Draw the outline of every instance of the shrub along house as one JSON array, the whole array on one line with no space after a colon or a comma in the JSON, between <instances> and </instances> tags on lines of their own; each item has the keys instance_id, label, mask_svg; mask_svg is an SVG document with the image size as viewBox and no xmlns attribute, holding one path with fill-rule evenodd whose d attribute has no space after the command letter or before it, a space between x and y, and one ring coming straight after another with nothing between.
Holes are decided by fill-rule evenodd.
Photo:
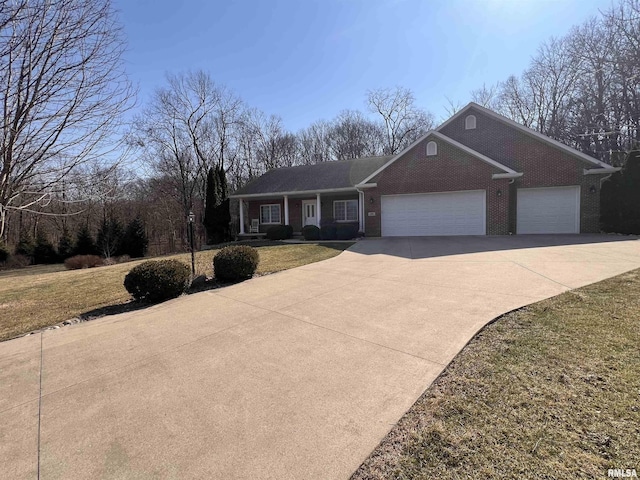
<instances>
[{"instance_id":1,"label":"shrub along house","mask_svg":"<svg viewBox=\"0 0 640 480\"><path fill-rule=\"evenodd\" d=\"M250 182L230 196L240 200L240 234L246 233L252 225L264 233L269 226L280 224L290 225L297 233L306 225L321 225L327 222L350 223L369 236L490 235L537 233L574 233L599 231L599 202L601 181L617 169L506 118L474 103L470 103L435 130L428 132L396 156L374 157L271 170Z\"/></svg>"}]
</instances>

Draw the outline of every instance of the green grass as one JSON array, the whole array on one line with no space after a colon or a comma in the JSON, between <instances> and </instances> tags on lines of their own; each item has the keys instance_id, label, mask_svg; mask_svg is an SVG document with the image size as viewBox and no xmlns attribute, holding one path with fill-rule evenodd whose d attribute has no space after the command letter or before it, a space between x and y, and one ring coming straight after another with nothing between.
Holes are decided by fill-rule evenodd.
<instances>
[{"instance_id":1,"label":"green grass","mask_svg":"<svg viewBox=\"0 0 640 480\"><path fill-rule=\"evenodd\" d=\"M351 479L497 479L606 478L609 468L640 468L640 269L532 305L504 316L480 332L411 408Z\"/></svg>"},{"instance_id":2,"label":"green grass","mask_svg":"<svg viewBox=\"0 0 640 480\"><path fill-rule=\"evenodd\" d=\"M131 300L123 285L124 278L129 270L147 259L91 269L66 271L62 265L33 266L24 269L0 272L0 340L5 340L43 327L50 326L86 313L110 306L120 305ZM331 258L350 246L350 243L327 245L295 244L258 247L260 262L256 273L260 275L280 271ZM196 275L213 276L212 258L218 250L209 250L196 253ZM190 253L161 257L164 259L175 258L191 266Z\"/></svg>"}]
</instances>

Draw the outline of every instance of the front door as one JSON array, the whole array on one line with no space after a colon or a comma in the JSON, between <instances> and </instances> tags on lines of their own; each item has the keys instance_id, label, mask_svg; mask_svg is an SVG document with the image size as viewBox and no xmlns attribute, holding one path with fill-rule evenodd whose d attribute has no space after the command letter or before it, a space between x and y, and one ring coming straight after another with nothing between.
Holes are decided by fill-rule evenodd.
<instances>
[{"instance_id":1,"label":"front door","mask_svg":"<svg viewBox=\"0 0 640 480\"><path fill-rule=\"evenodd\" d=\"M302 201L303 215L303 226L310 225L316 225L316 201Z\"/></svg>"}]
</instances>

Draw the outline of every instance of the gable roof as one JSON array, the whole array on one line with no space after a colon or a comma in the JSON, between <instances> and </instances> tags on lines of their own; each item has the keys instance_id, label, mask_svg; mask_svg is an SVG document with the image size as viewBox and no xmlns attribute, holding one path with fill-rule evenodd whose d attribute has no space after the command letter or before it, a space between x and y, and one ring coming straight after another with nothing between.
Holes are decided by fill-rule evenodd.
<instances>
[{"instance_id":1,"label":"gable roof","mask_svg":"<svg viewBox=\"0 0 640 480\"><path fill-rule=\"evenodd\" d=\"M360 186L364 185L401 157L407 152L430 136L432 136L440 140L444 141L481 161L486 163L495 168L502 170L502 173L494 174L494 178L513 178L522 176L522 173L519 173L508 167L470 148L435 130L431 130L424 134L413 143L395 156L391 157L389 161L373 172L361 182Z\"/></svg>"},{"instance_id":2,"label":"gable roof","mask_svg":"<svg viewBox=\"0 0 640 480\"><path fill-rule=\"evenodd\" d=\"M234 192L230 197L235 198L241 197L262 196L269 194L295 194L328 191L355 191L355 186L389 160L392 156L378 156L339 161L331 161L310 165L272 169L261 176L252 180L248 184Z\"/></svg>"},{"instance_id":3,"label":"gable roof","mask_svg":"<svg viewBox=\"0 0 640 480\"><path fill-rule=\"evenodd\" d=\"M474 102L471 102L435 129L439 131L456 119L463 115L471 109L475 109L484 114L496 120L514 128L530 136L542 141L567 153L583 161L596 166L602 168L607 172L617 171L618 169L596 159L564 144L536 131L518 123L508 118L482 106ZM585 173L596 173L598 172L587 171Z\"/></svg>"}]
</instances>

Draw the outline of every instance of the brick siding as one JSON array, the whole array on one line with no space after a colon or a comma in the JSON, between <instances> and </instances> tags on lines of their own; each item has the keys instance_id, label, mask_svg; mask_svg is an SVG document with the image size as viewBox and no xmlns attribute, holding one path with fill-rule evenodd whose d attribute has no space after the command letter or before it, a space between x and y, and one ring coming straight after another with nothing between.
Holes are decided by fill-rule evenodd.
<instances>
[{"instance_id":1,"label":"brick siding","mask_svg":"<svg viewBox=\"0 0 640 480\"><path fill-rule=\"evenodd\" d=\"M440 132L449 137L523 174L511 187L512 204L510 206L510 231L515 231L515 216L517 209L517 188L527 188L578 185L581 187L581 233L599 232L599 202L601 175L584 175L583 170L595 167L559 149L491 117L472 107L467 112L444 127ZM476 129L465 130L465 117L471 114L476 115ZM590 190L592 185L596 190L593 194Z\"/></svg>"},{"instance_id":2,"label":"brick siding","mask_svg":"<svg viewBox=\"0 0 640 480\"><path fill-rule=\"evenodd\" d=\"M248 208L245 214L245 231L248 232L251 219L260 219L260 206L268 204L279 204L281 207L281 224L284 224L284 200L281 196L280 198L253 200L248 202ZM333 222L333 200L358 199L357 193L348 194L321 194L321 223ZM302 228L302 218L303 214L302 205L302 201L316 201L316 196L305 198L289 198L289 222L295 232L300 232ZM260 224L260 232L264 233L274 224ZM358 222L353 222L354 225L358 226Z\"/></svg>"},{"instance_id":3,"label":"brick siding","mask_svg":"<svg viewBox=\"0 0 640 480\"><path fill-rule=\"evenodd\" d=\"M365 190L365 230L367 236L381 236L381 195L390 195L417 193L450 192L466 190L486 190L486 203L487 234L493 235L509 234L509 202L510 192L508 179L492 180L492 173L505 173L458 148L438 138L429 136L416 145L395 162L370 181L378 184L376 188ZM426 156L426 144L432 140L437 143L438 148L436 156ZM374 215L370 216L371 211Z\"/></svg>"}]
</instances>

